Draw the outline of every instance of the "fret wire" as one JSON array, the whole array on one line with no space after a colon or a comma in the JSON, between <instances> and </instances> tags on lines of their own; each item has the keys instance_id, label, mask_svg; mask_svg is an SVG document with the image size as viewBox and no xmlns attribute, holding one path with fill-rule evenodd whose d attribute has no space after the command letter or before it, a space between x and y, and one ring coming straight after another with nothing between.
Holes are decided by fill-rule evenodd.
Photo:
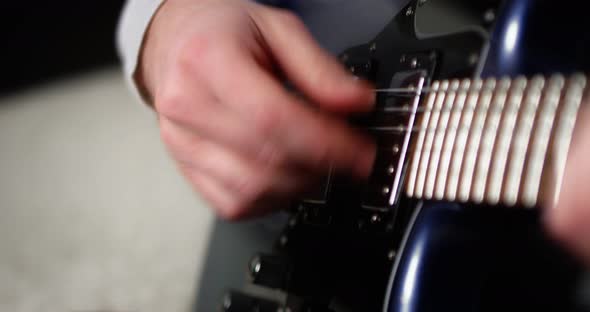
<instances>
[{"instance_id":1,"label":"fret wire","mask_svg":"<svg viewBox=\"0 0 590 312\"><path fill-rule=\"evenodd\" d=\"M465 112L470 110L473 111L477 108L474 107L464 108L455 107L451 108L433 109L428 109L423 107L419 107L416 111L416 113L437 112ZM380 110L374 112L395 113L403 113L408 114L413 113L412 109L401 107L387 107ZM512 113L518 113L518 109L514 109L510 108L511 109L505 109L501 112ZM494 108L490 108L490 112L498 111Z\"/></svg>"},{"instance_id":2,"label":"fret wire","mask_svg":"<svg viewBox=\"0 0 590 312\"><path fill-rule=\"evenodd\" d=\"M421 152L422 156L420 160L419 169L418 167L417 186L416 193L420 196L426 196L426 183L430 161L431 153L425 151L430 151L430 150L434 141L435 132L430 131L426 133L423 149ZM428 124L424 125L423 128L428 128L437 129L440 113L436 111L439 110L443 107L444 98L446 97L446 91L449 86L449 80L442 80L438 89L439 92L435 93L435 99L431 106L437 108L431 115Z\"/></svg>"},{"instance_id":3,"label":"fret wire","mask_svg":"<svg viewBox=\"0 0 590 312\"><path fill-rule=\"evenodd\" d=\"M543 77L537 77L529 81L530 85L523 96L522 103L523 114L519 115L519 120L513 133L513 140L510 154L509 166L506 172L506 178L503 187L503 200L505 205L512 206L518 202L518 197L521 191L521 182L526 160L527 151L530 144L530 137L532 134L533 127L537 112L538 104L542 97L542 91L547 83Z\"/></svg>"},{"instance_id":4,"label":"fret wire","mask_svg":"<svg viewBox=\"0 0 590 312\"><path fill-rule=\"evenodd\" d=\"M483 87L477 90L473 90L468 88L461 87L454 90L447 90L443 91L439 90L433 90L433 88L424 88L420 91L414 88L395 88L373 89L373 93L386 94L390 94L397 95L395 94L406 96L415 96L420 94L441 93L449 93L451 92L456 93L479 92L492 92L495 90L493 89Z\"/></svg>"},{"instance_id":5,"label":"fret wire","mask_svg":"<svg viewBox=\"0 0 590 312\"><path fill-rule=\"evenodd\" d=\"M468 107L436 108L418 107L416 110L408 107L386 107L378 110L375 112L396 113L403 115L407 115L433 113L461 112L463 113L477 110L473 105ZM434 93L441 93L458 92L462 91L481 94L486 93L492 94L495 90L495 88L484 86L476 89L461 87L454 90L433 90L433 88L424 88L421 94ZM519 109L515 108L505 108L499 111L496 107L490 107L487 113L502 113L505 117L509 114L519 115ZM408 132L410 129L392 126L394 127L383 127L375 130L389 130L401 132ZM526 94L542 93L545 86L536 84L534 88L535 90L528 89ZM396 92L404 90L403 91L418 93L410 88L393 88L391 89L378 89L375 91L388 91L392 90ZM423 129L413 128L410 132L415 132L424 131L428 132L438 130L436 129ZM458 131L465 131L459 128ZM416 97L415 93L412 97ZM447 130L451 128L443 128Z\"/></svg>"},{"instance_id":6,"label":"fret wire","mask_svg":"<svg viewBox=\"0 0 590 312\"><path fill-rule=\"evenodd\" d=\"M407 192L409 196L414 196L415 194L421 196L421 191L416 188L416 184L418 176L420 165L420 161L423 155L422 154L423 147L425 143L426 136L426 132L421 132L418 136L416 144L416 148L409 172L408 188ZM427 108L431 108L433 106L436 99L437 95L432 92L428 97L425 104ZM430 121L430 114L427 110L422 118L422 125L428 125ZM431 85L434 90L438 90L440 86L440 82L436 81Z\"/></svg>"},{"instance_id":7,"label":"fret wire","mask_svg":"<svg viewBox=\"0 0 590 312\"><path fill-rule=\"evenodd\" d=\"M485 123L493 96L493 92L481 93L478 99L474 113L466 144L466 148L464 152L464 157L459 180L460 182L460 186L458 190L457 197L459 200L466 201L470 198L475 172L479 150L481 140ZM497 83L496 79L492 78L484 80L483 84L484 88L496 89Z\"/></svg>"},{"instance_id":8,"label":"fret wire","mask_svg":"<svg viewBox=\"0 0 590 312\"><path fill-rule=\"evenodd\" d=\"M448 91L441 98L441 107L446 107L438 117L436 128L439 130L434 133L434 137L431 148L433 150L430 157L427 172L424 193L427 198L433 198L435 193L436 185L435 185L437 178L442 155L442 151L446 133L448 133L447 129L449 129L449 120L451 115L450 110L454 106L457 93L455 92L448 92L449 90L454 91L460 87L460 82L457 80L450 80L447 88L446 88L441 91Z\"/></svg>"},{"instance_id":9,"label":"fret wire","mask_svg":"<svg viewBox=\"0 0 590 312\"><path fill-rule=\"evenodd\" d=\"M496 91L490 104L479 146L478 155L476 163L476 169L472 183L471 197L477 202L483 202L486 197L486 188L488 184L488 178L490 174L490 170L495 153L495 148L498 137L498 132L504 108L512 85L512 81L506 78L499 81L496 87ZM490 114L490 111L496 111L500 113Z\"/></svg>"},{"instance_id":10,"label":"fret wire","mask_svg":"<svg viewBox=\"0 0 590 312\"><path fill-rule=\"evenodd\" d=\"M402 134L408 132L417 133L421 132L425 133L429 133L434 132L440 130L451 130L459 132L465 132L471 129L466 127L452 128L448 127L449 128L439 128L441 129L433 128L417 128L409 129L405 127L373 127L371 128L363 128L363 129L372 131L389 132L394 132ZM523 145L529 145L528 143Z\"/></svg>"},{"instance_id":11,"label":"fret wire","mask_svg":"<svg viewBox=\"0 0 590 312\"><path fill-rule=\"evenodd\" d=\"M439 178L436 179L435 198L442 200L447 192L455 194L451 190L454 178L451 168L453 160L458 157L453 157L455 153L452 152L459 136L462 133L466 133L463 131L454 131L454 129L458 129L462 126L461 123L465 112L464 107L468 98L467 93L457 93L454 103L459 110L451 112L449 122L451 131L446 131L444 142L445 147L441 153L441 165L437 174ZM467 79L459 82L458 89L463 88L471 89L471 81Z\"/></svg>"},{"instance_id":12,"label":"fret wire","mask_svg":"<svg viewBox=\"0 0 590 312\"><path fill-rule=\"evenodd\" d=\"M396 132L401 133L414 132L412 133L422 132L426 133L433 132L441 130L450 130L459 132L460 131L468 131L472 128L463 126L459 127L430 127L426 128L422 127L416 127L410 128L403 126L385 126L381 127L361 127L361 129L372 131L387 132Z\"/></svg>"},{"instance_id":13,"label":"fret wire","mask_svg":"<svg viewBox=\"0 0 590 312\"><path fill-rule=\"evenodd\" d=\"M558 106L564 116L575 115L573 99L580 102L588 90L583 73L576 77L552 76L550 83L546 84L543 76L536 76L530 79L519 77L513 80L505 78L499 81L515 85L496 89L494 78L483 80L464 80L473 83L480 82L478 86L436 89L435 85L439 81L434 81L432 87L379 89L374 92L386 94L400 95L399 101L409 101L402 98L409 97L423 101L418 108L409 109L409 104L395 107L379 107L375 113L383 116L382 122L386 122L388 116L401 116L405 118L422 118L421 124L414 127L393 123L394 126L369 127L371 122L379 122L380 118L372 119L370 115L361 128L393 133L407 137L409 133L416 133L416 145L412 161L409 165L407 196L426 199L432 198L496 204L501 201L509 205L519 202L528 207L535 204L541 195L549 191L553 197L559 191L560 177L550 175L562 175L568 144L573 132L575 118L555 116L556 120L549 117ZM482 96L490 99L487 105L464 105L463 100L473 96L480 104ZM558 100L554 90L565 81L578 93L565 89ZM443 99L452 96L458 97L450 100L453 105L430 105L431 100L438 98ZM547 175L539 170L548 157L553 163ZM421 138L432 137L439 135L438 144L426 144ZM430 114L444 116L443 122L431 122ZM426 180L428 174L435 175L437 185L433 185L433 176ZM557 129L548 123L549 119L558 123ZM531 149L541 155L526 156ZM442 155L428 162L429 155ZM528 130L530 122L536 125L535 129ZM554 151L552 155L546 147L548 143ZM532 132L529 140L527 132ZM474 123L476 115L479 121ZM445 136L443 145L441 137ZM559 122L564 124L560 129Z\"/></svg>"},{"instance_id":14,"label":"fret wire","mask_svg":"<svg viewBox=\"0 0 590 312\"><path fill-rule=\"evenodd\" d=\"M373 89L373 92L377 94L382 94L391 95L399 97L405 97L412 98L418 95L424 95L432 93L447 93L451 92L456 93L467 93L472 92L483 93L494 92L496 89L483 86L479 89L475 90L469 88L461 87L457 89L453 90L440 90L436 91L429 87L424 88L419 91L414 88L391 88Z\"/></svg>"},{"instance_id":15,"label":"fret wire","mask_svg":"<svg viewBox=\"0 0 590 312\"><path fill-rule=\"evenodd\" d=\"M385 88L373 89L373 93L390 94L396 94L408 96L412 97L421 94L427 94L435 92L438 93L446 93L451 92L455 93L468 92L480 92L478 93L487 92L493 92L495 88L489 88L484 86L476 90L469 88L461 87L457 89L453 90L435 90L430 87L425 87L418 90L414 87L404 88ZM476 79L472 81L477 81Z\"/></svg>"}]
</instances>

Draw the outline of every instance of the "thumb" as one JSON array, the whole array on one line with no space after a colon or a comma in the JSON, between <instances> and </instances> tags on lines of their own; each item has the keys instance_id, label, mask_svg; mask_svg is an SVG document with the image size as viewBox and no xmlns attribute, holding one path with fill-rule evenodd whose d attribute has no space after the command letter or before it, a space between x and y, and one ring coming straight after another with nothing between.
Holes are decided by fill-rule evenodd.
<instances>
[{"instance_id":1,"label":"thumb","mask_svg":"<svg viewBox=\"0 0 590 312\"><path fill-rule=\"evenodd\" d=\"M571 248L586 260L586 264L590 264L590 211L589 207L590 201L590 194L587 187L590 183L590 164L588 161L588 155L590 152L590 109L582 109L579 114L573 141L569 154L560 195L556 206L547 211L546 221L552 234Z\"/></svg>"},{"instance_id":2,"label":"thumb","mask_svg":"<svg viewBox=\"0 0 590 312\"><path fill-rule=\"evenodd\" d=\"M372 109L374 102L374 93L368 83L357 79L348 72L336 59L321 48L315 41L299 18L290 12L268 8L263 8L269 11L263 18L255 19L264 40L278 65L288 78L304 95L323 109L337 113L367 112Z\"/></svg>"}]
</instances>

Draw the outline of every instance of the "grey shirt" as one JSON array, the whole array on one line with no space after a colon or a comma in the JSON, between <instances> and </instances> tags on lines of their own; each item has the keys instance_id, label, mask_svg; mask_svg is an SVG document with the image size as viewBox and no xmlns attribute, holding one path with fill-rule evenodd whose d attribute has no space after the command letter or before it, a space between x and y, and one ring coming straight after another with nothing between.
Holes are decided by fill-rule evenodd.
<instances>
[{"instance_id":1,"label":"grey shirt","mask_svg":"<svg viewBox=\"0 0 590 312\"><path fill-rule=\"evenodd\" d=\"M290 9L301 17L320 44L332 53L337 53L348 47L366 42L376 35L393 17L408 0L259 0L258 2ZM163 0L128 0L121 18L117 39L119 51L126 75L130 82L137 65L137 60L143 39L145 31L153 15Z\"/></svg>"},{"instance_id":2,"label":"grey shirt","mask_svg":"<svg viewBox=\"0 0 590 312\"><path fill-rule=\"evenodd\" d=\"M302 18L317 40L327 49L333 53L339 53L345 48L367 42L377 34L392 18L406 1L394 0L282 0L268 0L259 2L274 2L292 10Z\"/></svg>"}]
</instances>

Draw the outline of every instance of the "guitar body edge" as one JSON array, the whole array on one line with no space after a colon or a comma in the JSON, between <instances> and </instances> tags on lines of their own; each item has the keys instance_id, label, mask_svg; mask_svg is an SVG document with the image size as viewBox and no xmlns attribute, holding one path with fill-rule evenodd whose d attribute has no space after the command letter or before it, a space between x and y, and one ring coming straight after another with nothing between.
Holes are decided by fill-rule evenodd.
<instances>
[{"instance_id":1,"label":"guitar body edge","mask_svg":"<svg viewBox=\"0 0 590 312\"><path fill-rule=\"evenodd\" d=\"M545 235L539 213L534 210L518 210L494 207L475 207L446 203L424 203L418 208L404 240L400 257L395 266L389 291L386 312L418 312L441 311L441 307L453 307L453 311L575 311L574 289L581 275L580 267Z\"/></svg>"}]
</instances>

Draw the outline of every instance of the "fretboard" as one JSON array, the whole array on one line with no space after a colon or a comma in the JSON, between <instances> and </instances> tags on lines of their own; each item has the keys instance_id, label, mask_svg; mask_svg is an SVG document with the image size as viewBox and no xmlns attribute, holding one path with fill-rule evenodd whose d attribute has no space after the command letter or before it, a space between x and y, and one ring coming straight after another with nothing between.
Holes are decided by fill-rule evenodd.
<instances>
[{"instance_id":1,"label":"fretboard","mask_svg":"<svg viewBox=\"0 0 590 312\"><path fill-rule=\"evenodd\" d=\"M507 79L435 81L422 100L421 105L415 113L416 117L413 131L413 143L408 155L409 162L405 186L407 196L415 198L491 204L518 205L526 207L535 207L546 199L554 200L558 196L579 109L584 97L589 96L585 75L575 75L567 79L559 74L547 79L543 77Z\"/></svg>"}]
</instances>

